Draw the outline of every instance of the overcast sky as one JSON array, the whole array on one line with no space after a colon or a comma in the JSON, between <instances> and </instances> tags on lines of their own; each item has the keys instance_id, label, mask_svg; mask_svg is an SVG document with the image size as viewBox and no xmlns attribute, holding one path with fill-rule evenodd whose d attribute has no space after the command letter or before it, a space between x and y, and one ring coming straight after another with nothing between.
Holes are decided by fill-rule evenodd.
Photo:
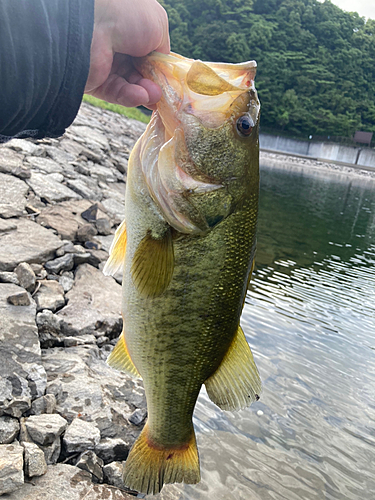
<instances>
[{"instance_id":1,"label":"overcast sky","mask_svg":"<svg viewBox=\"0 0 375 500\"><path fill-rule=\"evenodd\" d=\"M375 19L375 0L331 0L333 3L342 9L349 12L353 11L358 12L359 16L364 16L367 18Z\"/></svg>"}]
</instances>

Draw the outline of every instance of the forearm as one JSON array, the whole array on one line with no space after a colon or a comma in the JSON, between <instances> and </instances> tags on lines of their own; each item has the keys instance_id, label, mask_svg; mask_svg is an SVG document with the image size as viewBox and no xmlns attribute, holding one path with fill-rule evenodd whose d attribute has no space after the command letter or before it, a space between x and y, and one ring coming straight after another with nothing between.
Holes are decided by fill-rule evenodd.
<instances>
[{"instance_id":1,"label":"forearm","mask_svg":"<svg viewBox=\"0 0 375 500\"><path fill-rule=\"evenodd\" d=\"M81 101L88 75L90 62L90 50L94 18L94 0L0 0L0 79L1 83L0 96L0 143L16 135L20 137L30 136L35 137L58 136L64 133L65 129L73 120L77 113Z\"/></svg>"}]
</instances>

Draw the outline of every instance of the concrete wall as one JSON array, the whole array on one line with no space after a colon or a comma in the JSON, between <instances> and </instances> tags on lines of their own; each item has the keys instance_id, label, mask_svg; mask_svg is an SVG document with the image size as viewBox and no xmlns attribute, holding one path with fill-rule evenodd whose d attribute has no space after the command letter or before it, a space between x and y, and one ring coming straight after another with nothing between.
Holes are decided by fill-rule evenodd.
<instances>
[{"instance_id":1,"label":"concrete wall","mask_svg":"<svg viewBox=\"0 0 375 500\"><path fill-rule=\"evenodd\" d=\"M287 138L279 136L273 136L266 134L260 134L260 147L264 149L302 155L311 157L343 162L350 164L356 164L364 166L375 167L375 149L367 148L362 148L343 146L339 144L305 141Z\"/></svg>"}]
</instances>

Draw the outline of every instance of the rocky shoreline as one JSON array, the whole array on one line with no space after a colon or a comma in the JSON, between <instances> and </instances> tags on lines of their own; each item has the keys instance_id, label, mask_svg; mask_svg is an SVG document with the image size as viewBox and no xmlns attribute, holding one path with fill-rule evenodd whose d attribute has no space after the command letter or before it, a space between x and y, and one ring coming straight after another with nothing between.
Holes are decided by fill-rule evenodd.
<instances>
[{"instance_id":1,"label":"rocky shoreline","mask_svg":"<svg viewBox=\"0 0 375 500\"><path fill-rule=\"evenodd\" d=\"M107 366L105 361L122 329L121 306L121 276L105 277L101 271L107 258L114 231L123 218L126 174L129 152L144 129L144 124L83 103L75 122L62 138L38 141L28 140L13 140L0 147L0 461L0 495L10 500L33 499L59 500L90 499L134 499L124 487L121 476L122 464L143 426L146 416L146 402L142 384Z\"/></svg>"}]
</instances>

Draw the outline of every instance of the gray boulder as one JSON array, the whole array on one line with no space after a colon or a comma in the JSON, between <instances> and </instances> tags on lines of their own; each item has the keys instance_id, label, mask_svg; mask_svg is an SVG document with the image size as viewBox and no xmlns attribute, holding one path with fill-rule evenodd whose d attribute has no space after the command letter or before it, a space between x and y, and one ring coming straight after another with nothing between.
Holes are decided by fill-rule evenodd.
<instances>
[{"instance_id":1,"label":"gray boulder","mask_svg":"<svg viewBox=\"0 0 375 500\"><path fill-rule=\"evenodd\" d=\"M25 471L26 475L30 477L41 476L47 472L47 465L43 451L34 443L25 442L21 444L24 448L24 453Z\"/></svg>"},{"instance_id":2,"label":"gray boulder","mask_svg":"<svg viewBox=\"0 0 375 500\"><path fill-rule=\"evenodd\" d=\"M0 445L0 495L12 492L18 489L24 483L23 462L23 448L19 444L13 443L14 444Z\"/></svg>"},{"instance_id":3,"label":"gray boulder","mask_svg":"<svg viewBox=\"0 0 375 500\"><path fill-rule=\"evenodd\" d=\"M20 286L21 286L30 292L33 292L35 288L36 278L35 274L31 266L27 262L22 262L16 267L15 272L17 276Z\"/></svg>"},{"instance_id":4,"label":"gray boulder","mask_svg":"<svg viewBox=\"0 0 375 500\"><path fill-rule=\"evenodd\" d=\"M17 217L23 215L25 212L25 207L27 202L26 195L28 188L27 184L22 180L10 175L0 173L0 216L4 218Z\"/></svg>"},{"instance_id":5,"label":"gray boulder","mask_svg":"<svg viewBox=\"0 0 375 500\"><path fill-rule=\"evenodd\" d=\"M62 241L51 231L42 227L38 224L29 220L24 219L20 219L9 223L12 227L16 226L16 229L0 232L0 271L12 271L20 262L37 263L43 263L53 257L56 250L62 245Z\"/></svg>"},{"instance_id":6,"label":"gray boulder","mask_svg":"<svg viewBox=\"0 0 375 500\"><path fill-rule=\"evenodd\" d=\"M102 460L91 450L90 450L81 454L78 459L75 465L79 468L87 471L91 473L99 482L103 482L103 472L102 468L104 464Z\"/></svg>"},{"instance_id":7,"label":"gray boulder","mask_svg":"<svg viewBox=\"0 0 375 500\"><path fill-rule=\"evenodd\" d=\"M64 289L58 281L50 280L43 280L39 282L40 287L37 292L34 296L37 306L37 311L41 311L47 309L51 310L53 312L65 305L65 300Z\"/></svg>"},{"instance_id":8,"label":"gray boulder","mask_svg":"<svg viewBox=\"0 0 375 500\"><path fill-rule=\"evenodd\" d=\"M68 303L64 308L60 310L57 314L63 321L63 330L65 334L75 336L85 334L94 334L97 336L105 335L111 337L118 336L122 328L121 307L121 296L122 298L121 286L111 277L106 277L96 268L88 264L84 264L78 267L73 288L65 295Z\"/></svg>"},{"instance_id":9,"label":"gray boulder","mask_svg":"<svg viewBox=\"0 0 375 500\"><path fill-rule=\"evenodd\" d=\"M67 453L81 452L92 449L100 442L100 431L94 423L85 421L76 417L66 430L63 440Z\"/></svg>"},{"instance_id":10,"label":"gray boulder","mask_svg":"<svg viewBox=\"0 0 375 500\"><path fill-rule=\"evenodd\" d=\"M18 420L9 416L0 416L0 444L8 444L13 442L16 438L18 434L20 429L20 425Z\"/></svg>"},{"instance_id":11,"label":"gray boulder","mask_svg":"<svg viewBox=\"0 0 375 500\"><path fill-rule=\"evenodd\" d=\"M68 423L64 418L57 414L41 414L30 416L26 421L26 427L29 435L34 442L42 446L47 446L52 444L64 432L67 427Z\"/></svg>"},{"instance_id":12,"label":"gray boulder","mask_svg":"<svg viewBox=\"0 0 375 500\"><path fill-rule=\"evenodd\" d=\"M30 306L15 306L8 303L7 297L22 290L19 286L11 284L0 284L0 313L1 321L0 344L0 357L2 361L0 365L0 414L6 414L11 416L20 417L22 413L29 409L32 400L43 395L46 387L47 380L46 373L41 363L41 354L38 336L38 331L35 323L36 305L32 299Z\"/></svg>"}]
</instances>

